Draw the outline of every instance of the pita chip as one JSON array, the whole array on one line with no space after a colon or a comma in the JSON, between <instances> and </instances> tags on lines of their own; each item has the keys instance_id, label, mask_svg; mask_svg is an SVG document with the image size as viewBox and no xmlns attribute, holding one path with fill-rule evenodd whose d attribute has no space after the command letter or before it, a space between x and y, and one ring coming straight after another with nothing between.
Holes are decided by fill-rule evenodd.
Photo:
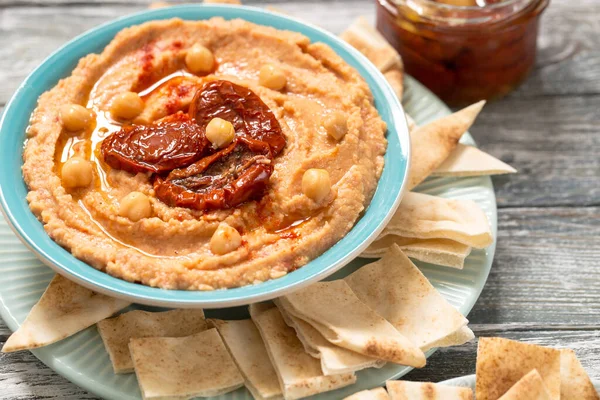
<instances>
[{"instance_id":1,"label":"pita chip","mask_svg":"<svg viewBox=\"0 0 600 400\"><path fill-rule=\"evenodd\" d=\"M319 332L309 324L304 321L289 314L282 305L280 300L275 301L287 325L294 328L299 339L302 343L306 352L312 356L320 359L322 371L326 375L332 375L344 373L353 372L371 367L379 368L385 364L385 362L369 357L335 345L326 340Z\"/></svg>"},{"instance_id":2,"label":"pita chip","mask_svg":"<svg viewBox=\"0 0 600 400\"><path fill-rule=\"evenodd\" d=\"M435 348L448 347L460 345L468 342L476 338L473 332L468 326L464 326L455 332L443 338L433 342L429 346L429 348Z\"/></svg>"},{"instance_id":3,"label":"pita chip","mask_svg":"<svg viewBox=\"0 0 600 400\"><path fill-rule=\"evenodd\" d=\"M441 118L428 124L418 127L410 132L411 140L411 152L412 156L409 171L409 179L407 185L409 191L422 182L438 168L448 157L456 147L461 137L470 127L485 104L485 101L481 101L450 115Z\"/></svg>"},{"instance_id":4,"label":"pita chip","mask_svg":"<svg viewBox=\"0 0 600 400\"><path fill-rule=\"evenodd\" d=\"M407 121L409 132L410 132L417 128L418 127L414 119L407 113L405 113L405 116Z\"/></svg>"},{"instance_id":5,"label":"pita chip","mask_svg":"<svg viewBox=\"0 0 600 400\"><path fill-rule=\"evenodd\" d=\"M391 381L386 381L387 390L391 400L473 400L473 395L472 390L468 388L449 386L425 382Z\"/></svg>"},{"instance_id":6,"label":"pita chip","mask_svg":"<svg viewBox=\"0 0 600 400\"><path fill-rule=\"evenodd\" d=\"M597 392L588 375L577 358L575 353L569 349L561 349L561 400L600 400L600 397Z\"/></svg>"},{"instance_id":7,"label":"pita chip","mask_svg":"<svg viewBox=\"0 0 600 400\"><path fill-rule=\"evenodd\" d=\"M378 261L364 266L348 276L344 279L358 298L388 321L406 338L424 351L435 347L457 345L462 344L473 338L471 330L463 331L469 321L444 299L421 272L397 246L393 244L383 258Z\"/></svg>"},{"instance_id":8,"label":"pita chip","mask_svg":"<svg viewBox=\"0 0 600 400\"><path fill-rule=\"evenodd\" d=\"M2 352L12 352L21 350L37 348L51 344L66 338L102 320L111 316L118 311L128 306L129 302L96 293L77 284L57 274L52 280L40 299L33 307L23 323L9 338L2 348Z\"/></svg>"},{"instance_id":9,"label":"pita chip","mask_svg":"<svg viewBox=\"0 0 600 400\"><path fill-rule=\"evenodd\" d=\"M403 198L399 207L382 233L379 238L390 234L408 238L431 239L448 239L476 248L484 248L493 243L493 238L490 225L484 212L474 201L461 199L448 199L415 192L409 192Z\"/></svg>"},{"instance_id":10,"label":"pita chip","mask_svg":"<svg viewBox=\"0 0 600 400\"><path fill-rule=\"evenodd\" d=\"M537 370L534 369L522 378L503 395L499 400L552 400L542 378Z\"/></svg>"},{"instance_id":11,"label":"pita chip","mask_svg":"<svg viewBox=\"0 0 600 400\"><path fill-rule=\"evenodd\" d=\"M253 319L263 312L273 308L275 307L275 304L271 301L265 301L267 302L256 303L249 305L248 310L249 308L249 313L252 319Z\"/></svg>"},{"instance_id":12,"label":"pita chip","mask_svg":"<svg viewBox=\"0 0 600 400\"><path fill-rule=\"evenodd\" d=\"M158 1L160 2L156 2L150 3L151 4L147 7L150 9L156 9L165 8L170 6L172 5L167 2L166 2Z\"/></svg>"},{"instance_id":13,"label":"pita chip","mask_svg":"<svg viewBox=\"0 0 600 400\"><path fill-rule=\"evenodd\" d=\"M354 394L345 398L344 400L391 400L387 392L384 388L380 387L374 389L361 391Z\"/></svg>"},{"instance_id":14,"label":"pita chip","mask_svg":"<svg viewBox=\"0 0 600 400\"><path fill-rule=\"evenodd\" d=\"M215 326L219 332L225 344L245 379L245 384L247 388L251 393L254 399L265 400L282 399L283 397L279 382L274 368L268 356L266 349L259 332L254 323L250 319L226 321L212 319L208 321Z\"/></svg>"},{"instance_id":15,"label":"pita chip","mask_svg":"<svg viewBox=\"0 0 600 400\"><path fill-rule=\"evenodd\" d=\"M333 344L373 358L415 367L423 367L426 361L423 352L400 333L386 320L357 297L347 283L342 280L320 282L281 298L279 300L289 314L303 320L315 328L327 340Z\"/></svg>"},{"instance_id":16,"label":"pita chip","mask_svg":"<svg viewBox=\"0 0 600 400\"><path fill-rule=\"evenodd\" d=\"M129 350L129 342L131 338L156 337L185 337L206 330L207 326L202 310L186 310L182 309L163 312L149 312L138 310L125 313L113 318L101 321L96 325L108 353L115 373L128 373L133 372L133 363Z\"/></svg>"},{"instance_id":17,"label":"pita chip","mask_svg":"<svg viewBox=\"0 0 600 400\"><path fill-rule=\"evenodd\" d=\"M325 376L321 369L319 361L305 352L302 344L291 327L286 324L278 308L265 309L260 312L255 307L252 319L258 329L265 345L267 352L276 372L286 400L296 399L336 389L356 383L356 376L352 373Z\"/></svg>"},{"instance_id":18,"label":"pita chip","mask_svg":"<svg viewBox=\"0 0 600 400\"><path fill-rule=\"evenodd\" d=\"M244 380L236 365L227 350L216 329L210 329L187 337L171 338L160 337L132 338L129 345L143 399L167 399L171 400L188 399L195 397L208 397L215 396L229 392L243 386Z\"/></svg>"},{"instance_id":19,"label":"pita chip","mask_svg":"<svg viewBox=\"0 0 600 400\"><path fill-rule=\"evenodd\" d=\"M473 146L464 145L459 143L448 157L432 174L434 176L446 176L461 177L487 175L494 175L516 173L517 171L509 165L492 156Z\"/></svg>"},{"instance_id":20,"label":"pita chip","mask_svg":"<svg viewBox=\"0 0 600 400\"><path fill-rule=\"evenodd\" d=\"M479 338L476 369L476 395L478 400L497 400L524 376L532 370L537 369L545 384L551 400L560 400L561 382L560 374L561 362L561 352L555 349L494 337L496 338Z\"/></svg>"},{"instance_id":21,"label":"pita chip","mask_svg":"<svg viewBox=\"0 0 600 400\"><path fill-rule=\"evenodd\" d=\"M397 52L377 30L363 17L358 17L340 36L342 39L351 45L364 55L382 72L386 72L392 69L395 69L401 72L403 69L401 57Z\"/></svg>"},{"instance_id":22,"label":"pita chip","mask_svg":"<svg viewBox=\"0 0 600 400\"><path fill-rule=\"evenodd\" d=\"M361 255L361 257L368 258L381 258L390 247L395 244L409 257L417 260L443 266L460 269L464 268L464 261L471 251L471 247L461 243L446 239L426 239L406 238L399 236L389 234L373 242Z\"/></svg>"},{"instance_id":23,"label":"pita chip","mask_svg":"<svg viewBox=\"0 0 600 400\"><path fill-rule=\"evenodd\" d=\"M393 69L388 71L383 74L389 84L400 101L403 95L403 74L401 70L397 69ZM410 124L409 126L409 132L410 130Z\"/></svg>"}]
</instances>

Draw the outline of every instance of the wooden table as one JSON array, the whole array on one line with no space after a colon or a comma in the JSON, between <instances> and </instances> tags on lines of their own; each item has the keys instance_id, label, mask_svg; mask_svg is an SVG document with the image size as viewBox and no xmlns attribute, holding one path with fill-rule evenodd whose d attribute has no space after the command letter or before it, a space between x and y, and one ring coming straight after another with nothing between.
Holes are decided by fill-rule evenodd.
<instances>
[{"instance_id":1,"label":"wooden table","mask_svg":"<svg viewBox=\"0 0 600 400\"><path fill-rule=\"evenodd\" d=\"M500 336L539 344L573 348L593 379L600 379L600 23L600 0L553 0L543 18L537 67L527 82L512 95L486 107L471 132L483 149L517 168L519 175L494 178L498 202L499 231L496 257L487 285L469 317L476 336ZM51 52L74 36L108 20L146 8L148 1L40 0L0 0L0 111L27 74ZM96 398L53 372L28 352L0 355L0 399L62 398L67 399L92 399ZM365 0L333 1L280 1L268 3L339 34L358 15L374 16L374 3ZM408 374L408 379L438 381L475 372L476 341L462 346L440 350L429 360L426 368ZM0 344L5 341L10 332L0 319Z\"/></svg>"}]
</instances>

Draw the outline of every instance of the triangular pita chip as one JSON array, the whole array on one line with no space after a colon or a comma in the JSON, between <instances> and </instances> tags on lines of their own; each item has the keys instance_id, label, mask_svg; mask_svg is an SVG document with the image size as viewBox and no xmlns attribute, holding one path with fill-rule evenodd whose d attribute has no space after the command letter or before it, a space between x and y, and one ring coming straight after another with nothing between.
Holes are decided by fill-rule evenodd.
<instances>
[{"instance_id":1,"label":"triangular pita chip","mask_svg":"<svg viewBox=\"0 0 600 400\"><path fill-rule=\"evenodd\" d=\"M493 338L480 338L478 347L476 373L476 394L477 400L497 400L526 374L535 368L539 372L548 390L551 400L560 400L560 388L561 384L560 373L560 350L495 337Z\"/></svg>"},{"instance_id":2,"label":"triangular pita chip","mask_svg":"<svg viewBox=\"0 0 600 400\"><path fill-rule=\"evenodd\" d=\"M361 391L354 394L343 399L345 400L391 400L387 392L384 388L380 387L374 389Z\"/></svg>"},{"instance_id":3,"label":"triangular pita chip","mask_svg":"<svg viewBox=\"0 0 600 400\"><path fill-rule=\"evenodd\" d=\"M413 367L423 367L426 361L423 352L395 329L390 323L359 299L344 280L320 282L278 299L289 314L305 321L321 333L329 342L370 357Z\"/></svg>"},{"instance_id":4,"label":"triangular pita chip","mask_svg":"<svg viewBox=\"0 0 600 400\"><path fill-rule=\"evenodd\" d=\"M347 386L352 384L356 381L356 377L353 373L349 373L327 376L323 375L319 361L305 352L302 344L297 337L293 329L286 324L278 308L273 308L259 311L255 307L252 314L252 319L255 323L260 333L272 363L276 371L286 400L301 398Z\"/></svg>"},{"instance_id":5,"label":"triangular pita chip","mask_svg":"<svg viewBox=\"0 0 600 400\"><path fill-rule=\"evenodd\" d=\"M247 319L245 320L234 320L230 321L214 320L209 320L218 330L226 346L232 355L246 382L246 386L251 393L254 399L262 400L279 399L283 398L282 391L274 368L268 356L266 349L259 332L252 320Z\"/></svg>"},{"instance_id":6,"label":"triangular pita chip","mask_svg":"<svg viewBox=\"0 0 600 400\"><path fill-rule=\"evenodd\" d=\"M405 113L405 116L407 121L409 132L410 132L417 128L418 127L414 119L407 113Z\"/></svg>"},{"instance_id":7,"label":"triangular pita chip","mask_svg":"<svg viewBox=\"0 0 600 400\"><path fill-rule=\"evenodd\" d=\"M499 400L552 400L542 378L537 370L534 369L523 377L504 394Z\"/></svg>"},{"instance_id":8,"label":"triangular pita chip","mask_svg":"<svg viewBox=\"0 0 600 400\"><path fill-rule=\"evenodd\" d=\"M600 397L597 392L588 375L572 350L568 349L561 349L561 400L600 400Z\"/></svg>"},{"instance_id":9,"label":"triangular pita chip","mask_svg":"<svg viewBox=\"0 0 600 400\"><path fill-rule=\"evenodd\" d=\"M326 375L332 375L356 371L371 367L379 368L385 364L384 362L335 345L326 340L319 332L309 324L304 321L289 314L278 299L275 301L287 325L294 328L299 339L302 343L306 352L312 356L320 359L322 371Z\"/></svg>"},{"instance_id":10,"label":"triangular pita chip","mask_svg":"<svg viewBox=\"0 0 600 400\"><path fill-rule=\"evenodd\" d=\"M403 95L403 74L401 70L397 69L392 69L384 73L384 76L392 88L399 100L401 100ZM409 130L410 132L410 125Z\"/></svg>"},{"instance_id":11,"label":"triangular pita chip","mask_svg":"<svg viewBox=\"0 0 600 400\"><path fill-rule=\"evenodd\" d=\"M448 176L463 177L470 176L491 175L508 174L517 172L514 168L492 156L473 146L464 145L459 143L444 162L431 174L434 176Z\"/></svg>"},{"instance_id":12,"label":"triangular pita chip","mask_svg":"<svg viewBox=\"0 0 600 400\"><path fill-rule=\"evenodd\" d=\"M403 198L399 207L388 224L379 237L380 238L390 234L408 238L431 239L449 239L476 248L485 248L493 242L493 238L490 225L484 212L474 201L462 199L448 199L415 192L409 192Z\"/></svg>"},{"instance_id":13,"label":"triangular pita chip","mask_svg":"<svg viewBox=\"0 0 600 400\"><path fill-rule=\"evenodd\" d=\"M129 345L143 399L167 399L171 400L188 399L195 397L208 397L215 396L229 392L243 386L244 380L236 365L227 350L216 329L210 329L190 336L177 338L132 338Z\"/></svg>"},{"instance_id":14,"label":"triangular pita chip","mask_svg":"<svg viewBox=\"0 0 600 400\"><path fill-rule=\"evenodd\" d=\"M271 301L265 301L267 302L256 303L249 305L249 313L251 316L253 318L257 316L261 313L275 307L275 304Z\"/></svg>"},{"instance_id":15,"label":"triangular pita chip","mask_svg":"<svg viewBox=\"0 0 600 400\"><path fill-rule=\"evenodd\" d=\"M436 346L448 343L442 341L468 325L468 320L446 301L421 272L397 246L393 245L381 260L362 267L344 279L359 299L365 303L388 321L405 337L424 351ZM463 341L447 344L452 345L462 344L472 338L459 336L455 337Z\"/></svg>"},{"instance_id":16,"label":"triangular pita chip","mask_svg":"<svg viewBox=\"0 0 600 400\"><path fill-rule=\"evenodd\" d=\"M426 125L420 126L411 132L411 161L409 169L409 179L407 185L409 191L424 180L436 170L448 157L457 145L459 140L462 136L470 127L483 107L485 102L481 101L455 113L441 118Z\"/></svg>"},{"instance_id":17,"label":"triangular pita chip","mask_svg":"<svg viewBox=\"0 0 600 400\"><path fill-rule=\"evenodd\" d=\"M422 261L438 265L461 269L463 268L465 259L471 252L471 247L461 243L446 239L427 239L405 238L396 235L388 234L373 242L360 256L367 258L379 258L383 256L392 245L396 244L408 257Z\"/></svg>"},{"instance_id":18,"label":"triangular pita chip","mask_svg":"<svg viewBox=\"0 0 600 400\"><path fill-rule=\"evenodd\" d=\"M387 390L391 400L473 400L473 395L472 390L468 388L449 386L425 382L391 381L386 381Z\"/></svg>"},{"instance_id":19,"label":"triangular pita chip","mask_svg":"<svg viewBox=\"0 0 600 400\"><path fill-rule=\"evenodd\" d=\"M23 323L9 338L2 348L2 352L11 352L20 350L37 348L51 344L66 338L102 320L111 316L118 311L128 306L129 302L99 294L83 287L59 275L55 275L40 299L33 307Z\"/></svg>"},{"instance_id":20,"label":"triangular pita chip","mask_svg":"<svg viewBox=\"0 0 600 400\"><path fill-rule=\"evenodd\" d=\"M435 341L430 344L429 348L435 348L448 347L460 345L468 342L476 338L473 332L467 325L457 331L439 340Z\"/></svg>"},{"instance_id":21,"label":"triangular pita chip","mask_svg":"<svg viewBox=\"0 0 600 400\"><path fill-rule=\"evenodd\" d=\"M182 337L191 335L207 329L207 324L202 310L174 310L163 312L149 312L136 310L98 322L97 327L111 360L115 374L133 372L133 363L128 346L131 338L154 337Z\"/></svg>"},{"instance_id":22,"label":"triangular pita chip","mask_svg":"<svg viewBox=\"0 0 600 400\"><path fill-rule=\"evenodd\" d=\"M403 70L402 62L401 58L397 52L377 30L363 17L358 18L339 36L345 41L354 47L364 55L382 72L386 72L391 69Z\"/></svg>"}]
</instances>

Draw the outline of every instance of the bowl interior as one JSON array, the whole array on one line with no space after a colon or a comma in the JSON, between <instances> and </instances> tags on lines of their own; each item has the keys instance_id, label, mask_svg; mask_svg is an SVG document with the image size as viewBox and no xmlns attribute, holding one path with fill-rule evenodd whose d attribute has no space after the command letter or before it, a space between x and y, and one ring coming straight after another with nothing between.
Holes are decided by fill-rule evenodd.
<instances>
[{"instance_id":1,"label":"bowl interior","mask_svg":"<svg viewBox=\"0 0 600 400\"><path fill-rule=\"evenodd\" d=\"M10 226L26 245L45 263L58 272L90 289L113 296L125 298L137 303L169 307L197 307L214 308L241 305L277 297L293 288L297 289L332 274L356 257L384 227L399 203L407 175L409 152L409 136L402 106L381 74L365 57L333 35L321 29L286 16L250 7L235 7L219 5L185 5L141 12L107 23L81 35L65 45L50 56L23 82L7 106L0 122L0 158L2 165L0 172L0 204ZM369 207L348 235L327 251L303 267L281 278L255 285L232 289L203 292L164 290L127 282L110 276L78 260L48 237L42 225L30 211L26 199L28 191L21 174L23 145L29 118L40 95L55 85L59 79L70 74L79 59L87 54L101 51L121 29L148 21L178 17L189 20L207 19L218 16L228 19L241 18L251 22L299 32L310 38L312 42L323 42L330 46L364 77L373 93L378 111L388 126L388 150L385 156L385 165L378 187Z\"/></svg>"}]
</instances>

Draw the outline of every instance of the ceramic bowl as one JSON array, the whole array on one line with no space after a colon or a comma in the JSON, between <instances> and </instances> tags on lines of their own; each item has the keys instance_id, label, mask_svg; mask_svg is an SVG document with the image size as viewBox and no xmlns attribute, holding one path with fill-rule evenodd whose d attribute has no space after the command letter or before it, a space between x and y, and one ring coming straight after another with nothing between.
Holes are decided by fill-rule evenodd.
<instances>
[{"instance_id":1,"label":"ceramic bowl","mask_svg":"<svg viewBox=\"0 0 600 400\"><path fill-rule=\"evenodd\" d=\"M167 307L221 308L247 304L273 298L320 280L335 272L352 260L376 238L391 217L400 202L408 170L410 145L408 130L402 107L391 88L380 73L365 57L335 36L317 27L284 15L256 8L219 5L184 5L136 13L102 25L75 38L52 54L26 78L7 105L0 123L0 203L4 214L13 230L38 258L57 272L82 285L98 292L143 304ZM21 174L23 145L29 118L40 95L54 86L60 78L68 76L80 58L90 53L98 53L124 28L153 20L180 18L188 20L203 20L216 16L231 19L239 18L258 24L299 32L310 38L312 42L323 42L331 47L363 76L372 91L378 111L388 127L388 148L385 158L385 166L375 194L367 210L347 235L323 254L297 270L281 278L254 285L231 289L202 292L158 289L117 279L82 262L48 237L42 225L29 209L26 199L27 189Z\"/></svg>"}]
</instances>

